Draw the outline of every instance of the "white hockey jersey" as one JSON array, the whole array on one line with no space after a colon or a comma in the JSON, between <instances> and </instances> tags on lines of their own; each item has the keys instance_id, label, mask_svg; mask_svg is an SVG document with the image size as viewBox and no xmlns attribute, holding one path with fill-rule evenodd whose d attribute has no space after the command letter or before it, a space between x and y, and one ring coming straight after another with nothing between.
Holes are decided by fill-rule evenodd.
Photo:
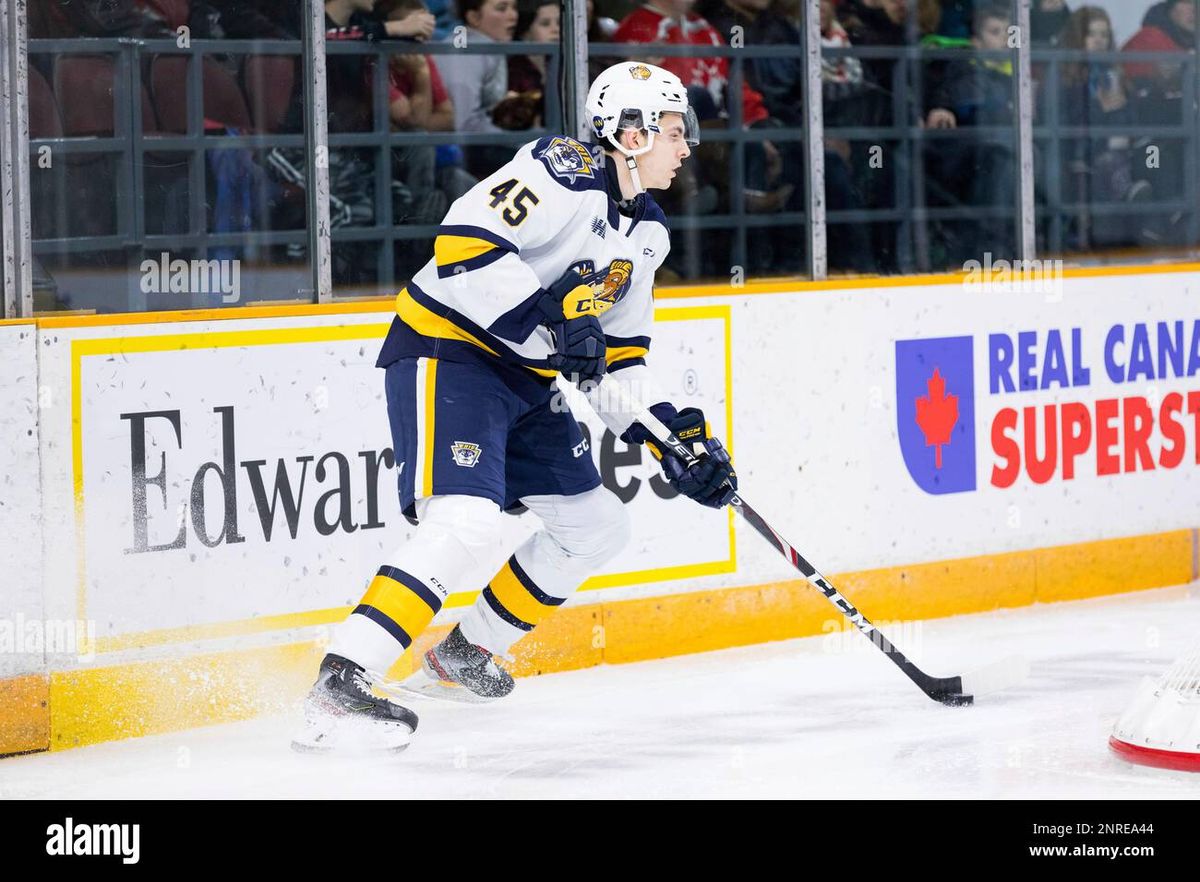
<instances>
[{"instance_id":1,"label":"white hockey jersey","mask_svg":"<svg viewBox=\"0 0 1200 882\"><path fill-rule=\"evenodd\" d=\"M573 268L592 286L596 298L613 304L598 317L607 339L608 369L611 377L632 369L623 381L641 374L651 342L654 276L669 251L669 235L663 214L648 192L636 198L632 217L621 212L609 191L604 155L566 136L550 136L522 146L512 160L454 202L437 233L433 257L396 297L397 318L380 355L380 367L403 357L481 358L520 371L544 387L556 374L546 363L554 345L536 304L547 287ZM641 376L632 386L648 384L648 377ZM605 419L612 427L630 421Z\"/></svg>"}]
</instances>

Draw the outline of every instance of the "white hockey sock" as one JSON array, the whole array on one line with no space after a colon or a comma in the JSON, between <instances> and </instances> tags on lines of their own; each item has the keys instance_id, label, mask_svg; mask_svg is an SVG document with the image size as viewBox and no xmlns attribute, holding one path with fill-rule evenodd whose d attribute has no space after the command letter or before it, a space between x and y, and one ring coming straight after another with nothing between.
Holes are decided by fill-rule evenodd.
<instances>
[{"instance_id":1,"label":"white hockey sock","mask_svg":"<svg viewBox=\"0 0 1200 882\"><path fill-rule=\"evenodd\" d=\"M354 612L336 629L328 650L368 669L385 673L428 625L450 593L478 584L497 557L499 507L489 500L474 497L450 496L430 498L420 514L421 522L415 533L388 558L394 563L380 568Z\"/></svg>"},{"instance_id":2,"label":"white hockey sock","mask_svg":"<svg viewBox=\"0 0 1200 882\"><path fill-rule=\"evenodd\" d=\"M522 502L541 518L545 527L526 541L493 578L476 603L462 619L461 629L469 641L500 655L507 655L511 646L567 600L588 577L623 548L629 537L628 516L619 500L602 486L575 496L534 496L522 498Z\"/></svg>"}]
</instances>

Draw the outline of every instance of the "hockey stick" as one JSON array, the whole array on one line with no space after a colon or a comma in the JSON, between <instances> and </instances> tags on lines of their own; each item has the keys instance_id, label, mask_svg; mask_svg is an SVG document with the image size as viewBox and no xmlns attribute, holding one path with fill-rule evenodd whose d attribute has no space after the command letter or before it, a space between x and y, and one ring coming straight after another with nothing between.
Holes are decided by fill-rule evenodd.
<instances>
[{"instance_id":1,"label":"hockey stick","mask_svg":"<svg viewBox=\"0 0 1200 882\"><path fill-rule=\"evenodd\" d=\"M765 539L778 551L909 678L931 699L950 706L971 705L975 696L1011 687L1027 677L1027 662L1020 657L1012 656L965 674L949 677L935 677L928 675L906 657L811 564L775 530L736 492L729 504ZM645 407L631 405L628 394L614 382L604 393L615 392L625 411L637 414L636 418L649 432L662 449L668 449L689 466L697 462L697 456Z\"/></svg>"}]
</instances>

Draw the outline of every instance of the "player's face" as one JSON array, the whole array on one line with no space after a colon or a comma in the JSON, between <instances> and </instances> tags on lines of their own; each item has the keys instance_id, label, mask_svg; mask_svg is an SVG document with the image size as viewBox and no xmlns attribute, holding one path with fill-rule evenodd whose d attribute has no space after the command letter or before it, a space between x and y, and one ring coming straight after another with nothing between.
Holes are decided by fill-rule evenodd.
<instances>
[{"instance_id":1,"label":"player's face","mask_svg":"<svg viewBox=\"0 0 1200 882\"><path fill-rule=\"evenodd\" d=\"M515 0L487 0L478 10L467 13L467 24L496 41L505 42L512 40L518 17L517 8Z\"/></svg>"},{"instance_id":2,"label":"player's face","mask_svg":"<svg viewBox=\"0 0 1200 882\"><path fill-rule=\"evenodd\" d=\"M643 186L648 189L668 189L675 177L684 160L690 156L690 149L685 139L685 129L682 115L677 113L662 114L659 122L660 132L656 134L651 149L638 158L639 176Z\"/></svg>"}]
</instances>

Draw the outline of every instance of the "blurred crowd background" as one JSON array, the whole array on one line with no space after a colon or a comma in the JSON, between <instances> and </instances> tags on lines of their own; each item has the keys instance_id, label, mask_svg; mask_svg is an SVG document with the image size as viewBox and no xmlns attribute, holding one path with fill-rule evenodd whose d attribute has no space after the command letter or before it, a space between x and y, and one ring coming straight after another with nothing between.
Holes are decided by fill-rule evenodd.
<instances>
[{"instance_id":1,"label":"blurred crowd background","mask_svg":"<svg viewBox=\"0 0 1200 882\"><path fill-rule=\"evenodd\" d=\"M827 255L830 275L911 273L961 268L966 261L1018 257L1020 182L1015 3L986 0L820 0L822 139L809 132L801 0L588 0L587 61L591 74L622 58L652 61L681 75L705 131L703 141L670 191L657 195L673 227L673 249L659 284L761 279L809 274L808 169L817 150L823 157ZM313 121L303 62L305 3L300 0L28 0L29 110L36 309L108 312L221 305L210 293L146 291L140 266L159 257L238 259L247 302L312 299L307 160ZM564 130L564 7L556 0L327 0L325 90L334 294L342 298L393 294L430 255L432 237L450 202L502 165L523 142ZM1195 0L1032 0L1031 18L1033 182L1037 254L1077 262L1127 262L1190 256L1200 242L1198 167L1200 137Z\"/></svg>"}]
</instances>

